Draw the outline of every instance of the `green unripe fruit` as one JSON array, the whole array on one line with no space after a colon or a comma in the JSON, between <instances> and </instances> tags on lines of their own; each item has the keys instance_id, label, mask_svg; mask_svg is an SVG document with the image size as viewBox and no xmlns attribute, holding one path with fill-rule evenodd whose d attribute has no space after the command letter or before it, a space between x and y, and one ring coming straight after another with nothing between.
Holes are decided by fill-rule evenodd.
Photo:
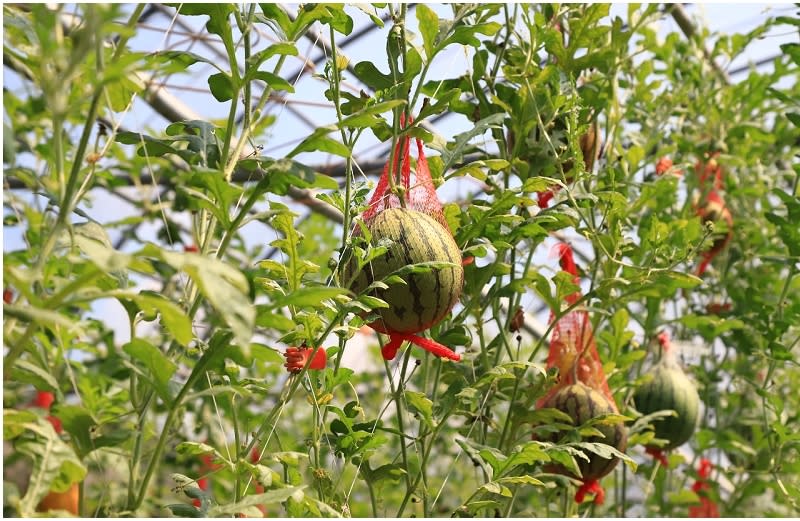
<instances>
[{"instance_id":1,"label":"green unripe fruit","mask_svg":"<svg viewBox=\"0 0 800 521\"><path fill-rule=\"evenodd\" d=\"M678 366L658 365L652 373L652 379L647 381L638 388L634 395L634 400L637 410L645 415L665 410L674 410L678 415L654 419L655 437L669 441L666 446L658 447L662 450L669 450L677 447L689 440L696 428L699 417L699 396L695 387L691 381Z\"/></svg>"},{"instance_id":2,"label":"green unripe fruit","mask_svg":"<svg viewBox=\"0 0 800 521\"><path fill-rule=\"evenodd\" d=\"M406 284L396 283L383 290L375 290L372 294L388 303L389 307L376 309L381 318L369 325L379 332L415 333L425 330L439 322L454 306L461 293L464 277L460 251L449 231L431 217L419 211L401 208L391 208L379 212L366 222L374 245L383 239L391 239L391 244L385 254L373 260L354 277L356 263L352 260L344 265L343 276L345 283L351 280L350 289L357 294L362 292L374 281L383 279L394 272L406 266L428 262L447 262L453 265L432 268L422 273L412 273L401 275Z\"/></svg>"},{"instance_id":3,"label":"green unripe fruit","mask_svg":"<svg viewBox=\"0 0 800 521\"><path fill-rule=\"evenodd\" d=\"M617 412L616 407L606 396L582 383L565 386L546 402L544 406L558 409L571 417L575 426L579 426L598 416ZM584 450L590 461L577 457L575 458L584 480L598 479L610 473L618 463L619 458L615 457L608 459ZM603 443L611 446L623 453L627 447L627 430L621 422L612 424L599 424L594 427L602 433L603 437L595 436L585 437L583 441L593 443ZM562 467L558 467L559 472L566 473ZM548 441L557 441L555 438Z\"/></svg>"}]
</instances>

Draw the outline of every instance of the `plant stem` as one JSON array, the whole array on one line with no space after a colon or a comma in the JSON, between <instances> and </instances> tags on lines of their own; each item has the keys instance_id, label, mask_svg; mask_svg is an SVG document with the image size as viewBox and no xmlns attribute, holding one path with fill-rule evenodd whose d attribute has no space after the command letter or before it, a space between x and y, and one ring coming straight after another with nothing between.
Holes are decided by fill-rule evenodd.
<instances>
[{"instance_id":1,"label":"plant stem","mask_svg":"<svg viewBox=\"0 0 800 521\"><path fill-rule=\"evenodd\" d=\"M404 399L403 388L403 383L410 358L411 350L407 348L404 358L400 376L396 388L392 379L389 380L391 392L394 397L396 412L397 428L401 435L399 439L403 466L406 470L406 480L407 490L411 490L411 477L408 471L408 459L405 439L406 437L403 418L403 410L402 403ZM390 374L390 369L388 361L384 360L384 363L387 373Z\"/></svg>"},{"instance_id":2,"label":"plant stem","mask_svg":"<svg viewBox=\"0 0 800 521\"><path fill-rule=\"evenodd\" d=\"M208 353L203 356L200 359L187 380L170 406L164 422L164 426L159 437L157 444L142 481L138 495L133 505L129 505L129 510L134 511L140 507L144 499L148 486L156 467L161 463L161 457L164 450L171 427L175 417L182 404L182 400L200 377L205 374L205 369L212 357Z\"/></svg>"}]
</instances>

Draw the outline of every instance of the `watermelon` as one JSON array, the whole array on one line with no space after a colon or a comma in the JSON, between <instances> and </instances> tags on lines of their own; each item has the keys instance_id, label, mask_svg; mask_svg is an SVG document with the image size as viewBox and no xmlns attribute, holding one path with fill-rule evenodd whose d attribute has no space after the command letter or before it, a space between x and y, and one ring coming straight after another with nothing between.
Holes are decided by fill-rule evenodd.
<instances>
[{"instance_id":1,"label":"watermelon","mask_svg":"<svg viewBox=\"0 0 800 521\"><path fill-rule=\"evenodd\" d=\"M560 410L571 417L575 426L579 426L598 416L617 412L615 405L605 396L600 392L582 383L565 386L549 399L544 405ZM575 458L584 481L596 480L610 473L617 464L620 459L615 457L608 459L587 451L583 451L590 461L579 457ZM612 424L599 424L595 426L604 436L588 436L582 441L593 443L605 443L624 453L627 446L627 432L625 426L620 423ZM569 475L565 469L560 466L552 470ZM561 434L556 434L549 441L556 441Z\"/></svg>"},{"instance_id":2,"label":"watermelon","mask_svg":"<svg viewBox=\"0 0 800 521\"><path fill-rule=\"evenodd\" d=\"M428 262L445 262L451 265L432 268L420 273L409 273L400 275L406 284L398 283L392 284L386 289L375 290L372 294L388 303L389 307L375 309L380 318L369 325L381 333L415 333L425 330L439 322L453 307L461 294L464 278L461 253L450 232L436 220L424 213L406 208L389 208L376 214L365 223L371 234L373 246L385 238L391 241L385 254L373 260L357 274L355 259L345 263L342 277L345 284L351 281L350 288L356 294L363 292L373 281L380 280L406 266Z\"/></svg>"},{"instance_id":3,"label":"watermelon","mask_svg":"<svg viewBox=\"0 0 800 521\"><path fill-rule=\"evenodd\" d=\"M654 419L655 434L657 438L667 440L667 444L658 448L662 450L671 450L683 444L691 437L695 430L699 419L699 396L695 387L677 364L662 364L656 366L651 373L652 377L643 384L639 386L634 395L634 401L636 409L643 414L650 414L665 410L674 410L678 415Z\"/></svg>"}]
</instances>

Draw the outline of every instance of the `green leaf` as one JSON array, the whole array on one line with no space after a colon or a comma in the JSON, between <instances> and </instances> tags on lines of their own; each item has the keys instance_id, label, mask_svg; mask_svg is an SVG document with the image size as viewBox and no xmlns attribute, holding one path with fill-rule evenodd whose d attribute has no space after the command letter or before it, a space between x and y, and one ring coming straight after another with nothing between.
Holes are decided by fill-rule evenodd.
<instances>
[{"instance_id":1,"label":"green leaf","mask_svg":"<svg viewBox=\"0 0 800 521\"><path fill-rule=\"evenodd\" d=\"M223 42L232 41L230 17L230 14L235 12L237 8L235 4L216 3L205 4L181 3L179 8L182 15L206 15L210 17L206 25L207 30L213 34L219 35L223 40Z\"/></svg>"},{"instance_id":2,"label":"green leaf","mask_svg":"<svg viewBox=\"0 0 800 521\"><path fill-rule=\"evenodd\" d=\"M490 159L486 160L482 160L474 161L463 166L456 170L451 174L447 176L448 180L454 177L460 177L468 175L480 181L485 181L487 176L487 171L493 171L502 170L508 167L509 163L504 159Z\"/></svg>"},{"instance_id":3,"label":"green leaf","mask_svg":"<svg viewBox=\"0 0 800 521\"><path fill-rule=\"evenodd\" d=\"M255 308L249 298L250 289L247 278L238 270L215 258L189 253L170 252L149 243L138 254L139 256L152 257L162 260L175 269L187 272L212 306L217 310L234 333L237 343L241 346L248 346L255 322Z\"/></svg>"},{"instance_id":4,"label":"green leaf","mask_svg":"<svg viewBox=\"0 0 800 521\"><path fill-rule=\"evenodd\" d=\"M220 102L230 101L236 93L236 90L233 79L228 73L220 72L209 76L208 83L210 90L215 99Z\"/></svg>"},{"instance_id":5,"label":"green leaf","mask_svg":"<svg viewBox=\"0 0 800 521\"><path fill-rule=\"evenodd\" d=\"M742 321L738 319L717 317L718 316L702 316L690 314L679 317L678 321L688 328L696 330L702 334L706 339L712 339L728 331L745 328L746 324Z\"/></svg>"},{"instance_id":6,"label":"green leaf","mask_svg":"<svg viewBox=\"0 0 800 521\"><path fill-rule=\"evenodd\" d=\"M367 61L357 63L353 69L356 77L370 88L376 91L384 90L392 88L394 85L394 81L390 74L384 74L379 71L372 62Z\"/></svg>"},{"instance_id":7,"label":"green leaf","mask_svg":"<svg viewBox=\"0 0 800 521\"><path fill-rule=\"evenodd\" d=\"M24 497L20 500L19 509L21 515L26 517L35 515L37 505L50 490L61 492L68 490L72 484L81 481L86 476L87 470L70 446L65 443L55 431L49 421L42 417L37 416L35 420L22 424L24 428L36 434L36 438L23 440L16 443L15 449L30 458L33 463L27 491ZM13 419L4 414L4 420ZM16 419L22 419L18 415Z\"/></svg>"},{"instance_id":8,"label":"green leaf","mask_svg":"<svg viewBox=\"0 0 800 521\"><path fill-rule=\"evenodd\" d=\"M325 300L332 299L340 295L348 293L346 289L335 287L303 287L296 290L275 301L272 308L280 308L291 305L301 307L319 307Z\"/></svg>"},{"instance_id":9,"label":"green leaf","mask_svg":"<svg viewBox=\"0 0 800 521\"><path fill-rule=\"evenodd\" d=\"M419 4L416 8L416 16L418 21L419 29L423 39L423 43L427 59L430 61L434 54L435 41L439 30L439 22L438 17L434 11L424 4Z\"/></svg>"},{"instance_id":10,"label":"green leaf","mask_svg":"<svg viewBox=\"0 0 800 521\"><path fill-rule=\"evenodd\" d=\"M137 151L137 155L141 157L159 157L168 154L178 154L177 150L171 146L172 140L162 140L136 132L126 131L118 131L115 137L115 141L125 144L140 145Z\"/></svg>"},{"instance_id":11,"label":"green leaf","mask_svg":"<svg viewBox=\"0 0 800 521\"><path fill-rule=\"evenodd\" d=\"M459 134L455 136L455 143L451 146L447 146L443 147L436 143L432 143L430 146L441 153L443 164L443 171L447 171L452 165L461 160L465 150L474 137L481 135L487 130L491 128L501 128L505 115L498 112L476 122L472 130Z\"/></svg>"},{"instance_id":12,"label":"green leaf","mask_svg":"<svg viewBox=\"0 0 800 521\"><path fill-rule=\"evenodd\" d=\"M300 188L317 188L329 190L339 190L339 183L333 178L315 171L314 169L294 160L286 158L282 159L274 159L266 157L259 157L240 161L239 166L246 169L255 168L259 165L264 171L263 176L254 191L261 193L271 192L280 195L286 195L289 186L294 186Z\"/></svg>"},{"instance_id":13,"label":"green leaf","mask_svg":"<svg viewBox=\"0 0 800 521\"><path fill-rule=\"evenodd\" d=\"M591 452L605 459L618 458L625 462L631 469L635 471L637 467L636 462L631 458L610 445L603 443L575 442L569 444L570 446L581 449L585 452Z\"/></svg>"},{"instance_id":14,"label":"green leaf","mask_svg":"<svg viewBox=\"0 0 800 521\"><path fill-rule=\"evenodd\" d=\"M209 454L213 455L216 461L227 461L216 450L215 448L205 443L193 442L181 442L174 448L178 453L184 455L202 455Z\"/></svg>"},{"instance_id":15,"label":"green leaf","mask_svg":"<svg viewBox=\"0 0 800 521\"><path fill-rule=\"evenodd\" d=\"M290 42L279 42L269 46L265 50L257 52L248 59L248 69L257 70L262 63L277 55L290 56L295 56L299 55L296 45Z\"/></svg>"},{"instance_id":16,"label":"green leaf","mask_svg":"<svg viewBox=\"0 0 800 521\"><path fill-rule=\"evenodd\" d=\"M177 504L173 504L165 505L164 508L169 509L173 516L177 517L186 518L204 518L205 516L202 511L192 505L179 503Z\"/></svg>"},{"instance_id":17,"label":"green leaf","mask_svg":"<svg viewBox=\"0 0 800 521\"><path fill-rule=\"evenodd\" d=\"M521 465L533 465L545 462L549 462L551 458L542 446L542 443L537 441L530 441L520 446L516 447L512 453L508 458L502 468L502 473L506 474L515 468Z\"/></svg>"},{"instance_id":18,"label":"green leaf","mask_svg":"<svg viewBox=\"0 0 800 521\"><path fill-rule=\"evenodd\" d=\"M422 393L414 391L405 391L404 394L409 406L419 412L424 423L429 429L434 429L438 422L435 421L433 417L433 402Z\"/></svg>"},{"instance_id":19,"label":"green leaf","mask_svg":"<svg viewBox=\"0 0 800 521\"><path fill-rule=\"evenodd\" d=\"M790 56L795 65L800 65L800 44L794 43L788 43L780 45L780 49L787 55Z\"/></svg>"},{"instance_id":20,"label":"green leaf","mask_svg":"<svg viewBox=\"0 0 800 521\"><path fill-rule=\"evenodd\" d=\"M22 382L31 384L40 391L49 391L56 392L59 388L59 384L51 374L47 371L27 360L19 359L15 363L11 373L12 377L11 380L17 382Z\"/></svg>"},{"instance_id":21,"label":"green leaf","mask_svg":"<svg viewBox=\"0 0 800 521\"><path fill-rule=\"evenodd\" d=\"M479 47L481 43L475 35L480 34L488 36L492 36L498 32L502 26L497 22L486 22L488 23L471 24L458 26L449 37L444 40L439 47L442 49L453 43L458 43L474 47Z\"/></svg>"},{"instance_id":22,"label":"green leaf","mask_svg":"<svg viewBox=\"0 0 800 521\"><path fill-rule=\"evenodd\" d=\"M256 321L256 325L263 328L272 329L283 332L293 330L296 324L289 318L279 313L273 306L259 305Z\"/></svg>"},{"instance_id":23,"label":"green leaf","mask_svg":"<svg viewBox=\"0 0 800 521\"><path fill-rule=\"evenodd\" d=\"M556 298L559 303L564 301L568 296L573 295L581 290L580 286L575 283L573 275L564 271L560 271L552 278L556 288ZM554 309L560 309L560 307Z\"/></svg>"},{"instance_id":24,"label":"green leaf","mask_svg":"<svg viewBox=\"0 0 800 521\"><path fill-rule=\"evenodd\" d=\"M338 128L334 125L330 125L323 127L319 127L307 138L302 141L297 147L287 154L287 158L291 158L302 152L312 152L317 151L329 153L340 156L345 158L350 157L351 153L350 149L342 143L327 136Z\"/></svg>"},{"instance_id":25,"label":"green leaf","mask_svg":"<svg viewBox=\"0 0 800 521\"><path fill-rule=\"evenodd\" d=\"M161 399L167 404L171 403L172 399L168 384L170 379L177 369L176 364L167 358L165 354L151 344L140 338L135 338L123 346L123 351L144 366L148 371L152 378L156 391Z\"/></svg>"},{"instance_id":26,"label":"green leaf","mask_svg":"<svg viewBox=\"0 0 800 521\"><path fill-rule=\"evenodd\" d=\"M510 489L504 485L496 481L492 481L483 485L478 489L492 494L496 494L505 497L512 497L512 493Z\"/></svg>"},{"instance_id":27,"label":"green leaf","mask_svg":"<svg viewBox=\"0 0 800 521\"><path fill-rule=\"evenodd\" d=\"M169 67L163 65L159 67L160 71L170 74L183 71L195 63L204 63L210 65L216 69L222 71L215 60L212 60L198 54L187 51L177 50L166 50L151 53L146 56L148 62L154 64L170 64Z\"/></svg>"},{"instance_id":28,"label":"green leaf","mask_svg":"<svg viewBox=\"0 0 800 521\"><path fill-rule=\"evenodd\" d=\"M295 91L294 87L286 80L275 74L267 71L257 71L252 75L253 79L261 80L268 84L273 90L280 91L285 91L289 93L294 93Z\"/></svg>"},{"instance_id":29,"label":"green leaf","mask_svg":"<svg viewBox=\"0 0 800 521\"><path fill-rule=\"evenodd\" d=\"M384 121L376 116L390 111L396 107L401 106L405 104L405 100L391 100L372 105L368 105L363 109L343 119L338 128L365 128L372 127Z\"/></svg>"},{"instance_id":30,"label":"green leaf","mask_svg":"<svg viewBox=\"0 0 800 521\"><path fill-rule=\"evenodd\" d=\"M26 322L37 322L42 326L51 330L55 331L55 326L65 327L71 333L82 334L83 330L82 325L57 312L33 307L30 305L19 305L3 303L3 311L5 315L17 318Z\"/></svg>"},{"instance_id":31,"label":"green leaf","mask_svg":"<svg viewBox=\"0 0 800 521\"><path fill-rule=\"evenodd\" d=\"M27 424L34 423L37 421L38 415L29 410L3 409L3 434L4 440L11 440L19 436L27 430Z\"/></svg>"},{"instance_id":32,"label":"green leaf","mask_svg":"<svg viewBox=\"0 0 800 521\"><path fill-rule=\"evenodd\" d=\"M502 484L522 484L534 486L545 486L545 483L540 480L527 475L523 475L521 476L512 476L500 478L495 482Z\"/></svg>"},{"instance_id":33,"label":"green leaf","mask_svg":"<svg viewBox=\"0 0 800 521\"><path fill-rule=\"evenodd\" d=\"M304 496L303 490L307 487L303 486L282 488L273 490L260 494L256 494L248 495L241 500L237 502L224 505L218 505L209 509L208 513L208 517L224 517L234 516L240 513L249 513L254 516L261 516L262 514L256 507L260 505L266 505L285 502L290 498L301 502ZM254 512L250 509L255 508Z\"/></svg>"},{"instance_id":34,"label":"green leaf","mask_svg":"<svg viewBox=\"0 0 800 521\"><path fill-rule=\"evenodd\" d=\"M667 497L667 501L672 505L686 505L699 504L700 500L699 496L691 490L686 489L678 492L669 492Z\"/></svg>"},{"instance_id":35,"label":"green leaf","mask_svg":"<svg viewBox=\"0 0 800 521\"><path fill-rule=\"evenodd\" d=\"M134 300L141 305L147 305L157 309L161 316L162 323L171 334L175 340L184 346L188 345L193 339L192 324L191 320L181 307L172 301L154 293L142 291Z\"/></svg>"}]
</instances>

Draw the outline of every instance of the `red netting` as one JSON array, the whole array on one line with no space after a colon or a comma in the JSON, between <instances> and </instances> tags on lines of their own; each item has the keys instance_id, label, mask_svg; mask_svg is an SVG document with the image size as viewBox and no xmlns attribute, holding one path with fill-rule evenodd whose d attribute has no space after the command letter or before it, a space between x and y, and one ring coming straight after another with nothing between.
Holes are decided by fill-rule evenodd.
<instances>
[{"instance_id":1,"label":"red netting","mask_svg":"<svg viewBox=\"0 0 800 521\"><path fill-rule=\"evenodd\" d=\"M390 169L390 159L385 166L369 205L362 215L363 219L368 222L370 218L384 210L403 206L399 196L391 191L390 175L397 179L398 164L400 164L400 177L398 186L403 187L404 207L425 213L441 224L446 230L450 230L443 213L441 204L435 190L421 140L415 139L418 153L417 164L413 186L411 182L410 136L402 136L395 147L393 168ZM403 341L411 342L439 357L460 361L460 356L445 346L433 340L415 335L388 331L390 341L382 348L382 355L385 360L393 360ZM405 125L406 118L401 116L401 126ZM409 117L408 124L414 120Z\"/></svg>"},{"instance_id":2,"label":"red netting","mask_svg":"<svg viewBox=\"0 0 800 521\"><path fill-rule=\"evenodd\" d=\"M696 506L690 506L688 510L688 514L690 518L719 518L720 514L717 505L708 495L708 490L710 489L709 480L713 466L708 459L703 458L700 461L698 469L698 478L691 488L700 497L700 504Z\"/></svg>"},{"instance_id":3,"label":"red netting","mask_svg":"<svg viewBox=\"0 0 800 521\"><path fill-rule=\"evenodd\" d=\"M717 238L710 249L702 254L702 259L696 271L696 276L702 276L711 262L729 243L733 234L733 220L732 215L719 191L723 188L722 182L723 170L716 160L720 152L714 152L708 158L706 162L697 162L695 167L701 192L705 194L703 199L696 209L697 213L703 220L724 221L728 230L726 234Z\"/></svg>"},{"instance_id":4,"label":"red netting","mask_svg":"<svg viewBox=\"0 0 800 521\"><path fill-rule=\"evenodd\" d=\"M558 367L560 380L538 403L539 407L543 407L546 401L564 387L580 382L600 392L609 399L616 411L617 407L609 388L597 350L588 313L583 309L574 309L559 319L552 329L549 353L547 361L547 368ZM555 246L562 270L573 275L574 281L578 285L579 279L571 248L563 243ZM580 291L566 297L567 304L572 305L580 299ZM555 313L551 311L551 323L555 317Z\"/></svg>"},{"instance_id":5,"label":"red netting","mask_svg":"<svg viewBox=\"0 0 800 521\"><path fill-rule=\"evenodd\" d=\"M598 354L588 313L583 309L576 308L561 317L552 329L547 368L557 367L559 371L559 381L546 395L537 402L537 407L545 407L549 399L564 387L580 382L598 391L608 398L615 412L619 411L610 391ZM559 257L562 270L572 275L575 284L580 283L572 250L567 244L559 243L553 249ZM603 504L605 494L597 479L586 479L577 491L574 500L578 503L582 503L588 493L594 495L594 504ZM580 290L564 298L569 305L574 305L581 297ZM551 310L551 323L555 318L555 310Z\"/></svg>"},{"instance_id":6,"label":"red netting","mask_svg":"<svg viewBox=\"0 0 800 521\"><path fill-rule=\"evenodd\" d=\"M399 197L391 191L390 175L394 175L397 181L397 164L401 161L399 185L405 189L405 207L422 212L432 217L449 230L449 227L444 217L441 204L435 190L421 140L415 139L418 152L417 166L413 186L411 182L411 175L410 136L402 136L395 147L394 162L394 167L390 170L389 160L384 168L375 191L369 203L369 207L363 212L363 217L366 222L373 216L386 209L401 207L402 205ZM401 117L401 127L405 122L405 118ZM409 123L414 121L409 117Z\"/></svg>"}]
</instances>

